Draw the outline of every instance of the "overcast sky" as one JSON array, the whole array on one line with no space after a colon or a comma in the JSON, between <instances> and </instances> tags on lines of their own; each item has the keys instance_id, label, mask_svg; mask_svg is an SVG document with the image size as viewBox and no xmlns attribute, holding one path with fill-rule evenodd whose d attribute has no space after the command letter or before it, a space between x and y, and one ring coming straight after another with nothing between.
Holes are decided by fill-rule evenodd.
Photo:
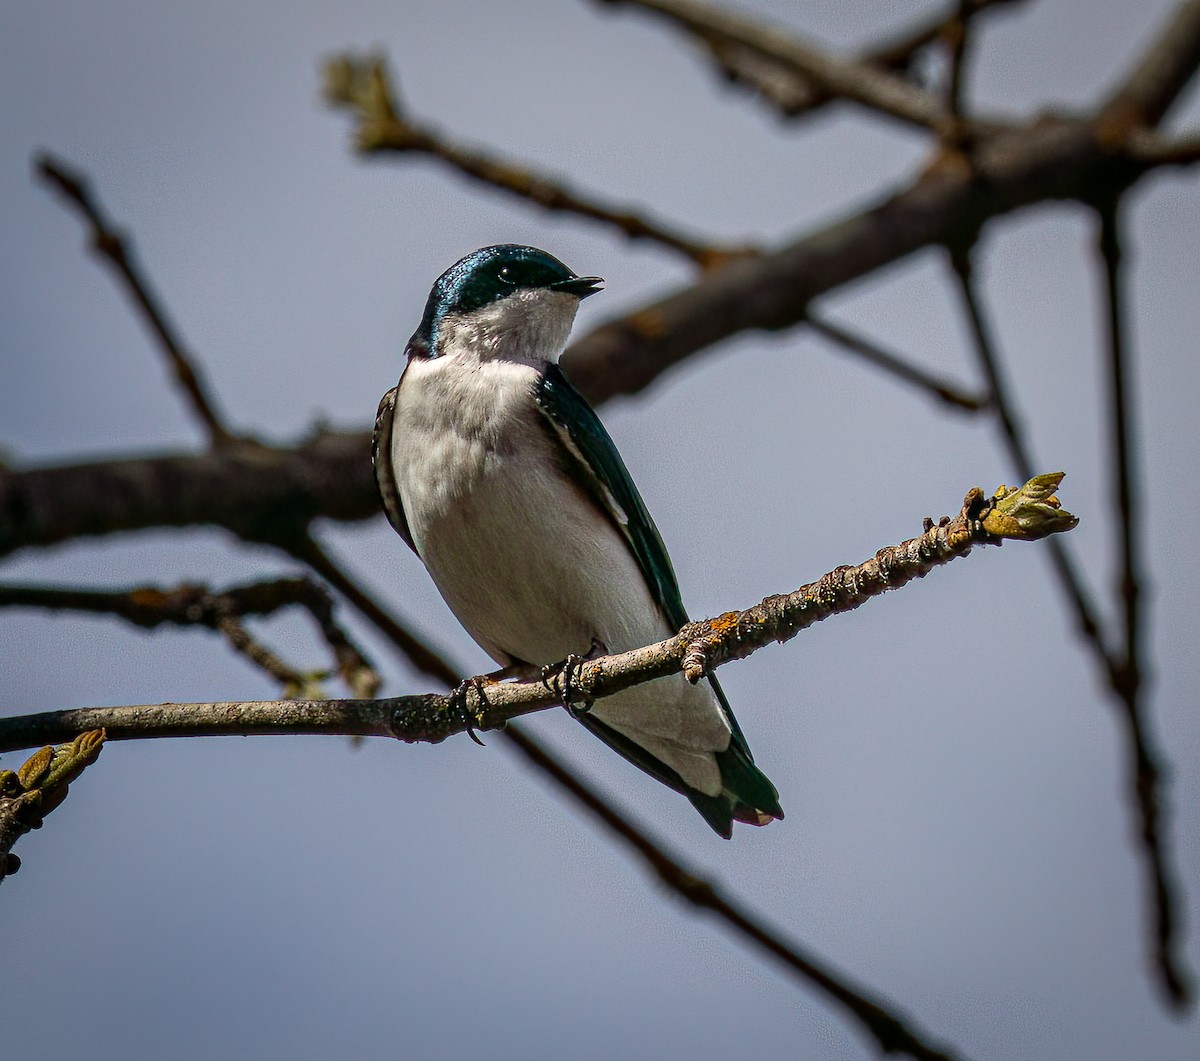
<instances>
[{"instance_id":1,"label":"overcast sky","mask_svg":"<svg viewBox=\"0 0 1200 1061\"><path fill-rule=\"evenodd\" d=\"M540 245L607 286L581 309L581 332L685 280L690 272L671 255L470 187L427 162L355 158L346 117L319 104L318 63L338 48L384 48L417 116L716 239L781 242L911 177L923 161L919 137L843 110L791 128L716 80L685 41L651 21L581 3L473 4L465 0L268 4L6 3L0 30L0 446L12 465L201 447L204 439L173 391L156 348L83 243L81 225L30 178L30 154L47 148L89 172L106 207L126 228L235 428L290 441L319 421L364 428L395 378L433 278L469 249L503 240ZM842 1014L681 907L502 746L253 738L111 744L41 831L20 841L23 869L0 888L2 1035L9 1056L209 1059L254 1056L383 1058L866 1057L870 1044ZM1142 886L1114 713L1052 582L1042 546L1015 544L970 558L721 672L757 761L778 786L787 820L720 842L686 803L609 752L557 710L528 723L651 829L780 928L970 1058L1194 1058L1198 1023L1168 1018L1148 978ZM746 606L918 532L922 517L956 511L966 488L1016 479L987 424L951 414L799 332L729 341L603 413L665 537L694 616ZM1170 761L1169 836L1187 896L1185 924L1200 925L1200 733L1192 528L1200 518L1196 267L1200 206L1194 174L1152 178L1129 203L1133 312L1149 561L1153 732ZM1066 469L1063 501L1083 519L1069 542L1106 600L1114 577L1093 220L1080 209L1052 205L988 228L979 267L1041 470ZM96 704L273 697L275 687L203 631L145 634L109 621L8 612L0 616L0 711L13 713ZM989 20L972 73L973 100L1018 115L1089 103L1137 53L1170 4L1042 0ZM24 553L4 562L0 578L104 587L203 580L219 587L295 570L270 551L243 549L218 532L154 533ZM929 252L838 293L823 309L937 369L969 382L973 357L938 255ZM320 530L337 556L469 673L489 666L440 601L420 565L383 521ZM855 48L931 6L814 0L760 5L818 40ZM290 615L257 628L295 665L324 665L305 622ZM395 693L428 687L349 616ZM1189 95L1176 124L1198 118Z\"/></svg>"}]
</instances>

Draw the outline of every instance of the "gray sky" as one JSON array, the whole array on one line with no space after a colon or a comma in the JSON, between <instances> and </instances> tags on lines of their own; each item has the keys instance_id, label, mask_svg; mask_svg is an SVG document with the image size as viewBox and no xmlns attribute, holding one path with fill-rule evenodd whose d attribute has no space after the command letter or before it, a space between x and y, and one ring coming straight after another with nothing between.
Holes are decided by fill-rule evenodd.
<instances>
[{"instance_id":1,"label":"gray sky","mask_svg":"<svg viewBox=\"0 0 1200 1061\"><path fill-rule=\"evenodd\" d=\"M471 248L500 241L532 242L608 285L582 308L581 330L637 304L688 275L671 256L470 188L428 164L355 159L346 118L319 106L317 65L340 47L385 47L414 112L454 132L716 237L782 240L909 176L922 161L917 138L847 112L789 129L715 80L680 39L648 21L579 4L351 3L168 5L118 1L4 5L0 29L0 444L13 464L200 446L201 437L172 391L157 353L106 275L82 250L80 224L30 180L30 153L46 147L88 171L136 247L236 427L291 440L317 420L364 426L401 368L400 353L436 274ZM868 1044L840 1014L682 909L501 747L261 738L112 744L42 831L21 841L22 870L0 892L0 949L3 953L4 1043L13 1056L170 1058L299 1057L755 1057L862 1058ZM530 723L641 820L789 934L904 1010L925 1032L975 1058L1193 1057L1197 1022L1168 1019L1146 978L1142 898L1113 713L1070 627L1038 545L989 550L721 673L758 762L779 787L787 821L718 842L684 800L656 786L555 711ZM987 426L951 415L799 333L727 343L603 414L664 533L693 615L747 605L917 532L922 517L956 510L964 489L1015 478ZM1190 480L1197 461L1196 178L1160 175L1133 199L1130 253L1151 597L1154 730L1171 763L1171 837L1193 925L1200 923L1200 757L1194 615L1200 580L1188 542L1200 505ZM1042 469L1065 468L1064 502L1083 519L1071 542L1098 591L1113 579L1092 220L1077 208L1030 210L988 230L979 267ZM272 697L273 687L204 632L143 634L110 622L6 612L0 619L0 710L11 713L93 704ZM974 99L1018 113L1087 102L1122 70L1170 5L1045 0L989 21L973 75ZM225 585L292 570L272 553L236 548L219 533L158 533L19 555L0 577L104 586L190 580ZM930 253L838 294L827 312L965 380L972 356L939 260ZM322 532L344 563L469 669L488 665L441 603L419 564L383 521ZM850 46L882 32L877 3L770 4L776 15L824 41ZM295 663L324 662L302 620L265 623L266 634ZM425 687L359 625L395 693ZM898 27L928 5L893 2L886 15ZM745 439L767 433L769 451L747 460ZM1190 96L1177 121L1196 123Z\"/></svg>"}]
</instances>

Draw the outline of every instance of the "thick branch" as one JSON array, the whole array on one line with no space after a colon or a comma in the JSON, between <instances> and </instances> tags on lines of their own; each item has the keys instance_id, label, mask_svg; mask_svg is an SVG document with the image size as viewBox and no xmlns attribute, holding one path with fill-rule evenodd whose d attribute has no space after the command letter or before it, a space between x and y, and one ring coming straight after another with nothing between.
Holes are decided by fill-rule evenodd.
<instances>
[{"instance_id":1,"label":"thick branch","mask_svg":"<svg viewBox=\"0 0 1200 1061\"><path fill-rule=\"evenodd\" d=\"M956 153L942 156L908 187L867 209L811 233L774 252L735 261L623 319L605 324L571 345L564 359L572 377L593 401L643 389L659 375L697 351L746 330L783 330L804 321L810 301L928 246L959 242L965 234L977 232L987 220L1044 200L1091 198L1097 188L1129 184L1141 171L1131 160L1110 154L1098 141L1091 123L1083 119L1047 118L1029 128L991 138L976 149L969 168Z\"/></svg>"},{"instance_id":2,"label":"thick branch","mask_svg":"<svg viewBox=\"0 0 1200 1061\"><path fill-rule=\"evenodd\" d=\"M213 526L225 528L244 540L274 543L283 528L293 532L318 517L359 521L379 514L379 505L371 471L369 434L322 432L293 448L264 446L240 440L199 455L176 455L107 460L18 471L0 469L0 557L27 546L46 546L87 537L158 527Z\"/></svg>"}]
</instances>

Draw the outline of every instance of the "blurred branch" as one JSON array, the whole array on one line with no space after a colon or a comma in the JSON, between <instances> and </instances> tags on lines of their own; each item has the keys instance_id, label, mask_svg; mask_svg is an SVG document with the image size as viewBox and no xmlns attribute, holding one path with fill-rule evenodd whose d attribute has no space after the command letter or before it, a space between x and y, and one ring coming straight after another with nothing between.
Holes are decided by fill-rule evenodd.
<instances>
[{"instance_id":1,"label":"blurred branch","mask_svg":"<svg viewBox=\"0 0 1200 1061\"><path fill-rule=\"evenodd\" d=\"M631 6L660 17L709 42L716 40L724 47L735 46L776 64L791 68L828 97L847 99L909 124L931 130L943 138L950 134L955 124L954 116L931 94L884 68L836 55L807 43L791 32L766 26L743 14L695 0L601 0L611 6Z\"/></svg>"},{"instance_id":2,"label":"blurred branch","mask_svg":"<svg viewBox=\"0 0 1200 1061\"><path fill-rule=\"evenodd\" d=\"M103 460L22 470L0 469L0 557L30 546L47 546L89 537L156 527L214 526L225 528L244 541L273 543L283 529L303 528L319 516L340 520L363 520L380 514L371 468L369 433L322 431L291 447L276 447L235 441L201 454L175 454Z\"/></svg>"},{"instance_id":3,"label":"blurred branch","mask_svg":"<svg viewBox=\"0 0 1200 1061\"><path fill-rule=\"evenodd\" d=\"M490 187L527 199L550 211L569 213L617 228L628 238L652 241L684 255L704 269L717 268L730 259L753 253L750 247L733 248L701 243L633 211L608 205L575 192L561 182L517 164L479 150L463 147L429 126L418 123L402 107L383 58L377 55L362 58L342 53L325 63L323 95L328 104L351 109L359 120L354 139L360 153L424 154L441 160L455 170Z\"/></svg>"},{"instance_id":4,"label":"blurred branch","mask_svg":"<svg viewBox=\"0 0 1200 1061\"><path fill-rule=\"evenodd\" d=\"M83 174L47 153L35 157L34 163L37 174L83 216L90 226L93 249L108 262L124 283L127 293L156 337L173 371L176 381L198 418L207 429L210 443L215 446L230 442L233 437L224 426L213 398L200 371L185 351L182 341L138 264L131 246L106 216L88 180Z\"/></svg>"},{"instance_id":5,"label":"blurred branch","mask_svg":"<svg viewBox=\"0 0 1200 1061\"><path fill-rule=\"evenodd\" d=\"M1167 114L1200 66L1200 0L1181 0L1135 64L1100 108L1099 121L1110 141L1121 141L1133 128L1157 126Z\"/></svg>"},{"instance_id":6,"label":"blurred branch","mask_svg":"<svg viewBox=\"0 0 1200 1061\"><path fill-rule=\"evenodd\" d=\"M1134 450L1138 433L1136 426L1122 268L1121 199L1117 196L1097 204L1100 223L1099 253L1103 265L1105 318L1108 350L1110 417L1114 447L1112 462L1120 570L1116 589L1123 611L1123 656L1110 670L1110 682L1121 705L1130 760L1130 800L1140 820L1141 847L1151 897L1150 916L1154 926L1154 963L1170 1003L1181 1009L1191 1003L1193 986L1181 952L1182 944L1177 923L1178 887L1167 853L1169 838L1163 824L1165 802L1159 753L1154 749L1142 695L1144 688L1143 643L1145 634L1141 603L1144 580L1142 547L1140 540L1140 478Z\"/></svg>"},{"instance_id":7,"label":"blurred branch","mask_svg":"<svg viewBox=\"0 0 1200 1061\"><path fill-rule=\"evenodd\" d=\"M980 230L985 221L1040 201L1065 199L1090 202L1100 189L1128 187L1157 162L1124 149L1128 139L1146 135L1140 124L1154 124L1191 80L1200 61L1200 0L1185 0L1128 72L1116 94L1093 114L1080 117L1045 116L1021 127L981 131L967 167L955 152L939 154L917 180L879 203L757 258L738 261L619 320L605 324L571 345L564 361L573 378L593 401L643 389L663 372L695 352L738 333L753 329L779 330L802 322L811 300L927 246L953 244ZM1120 122L1112 118L1116 101L1124 105Z\"/></svg>"},{"instance_id":8,"label":"blurred branch","mask_svg":"<svg viewBox=\"0 0 1200 1061\"><path fill-rule=\"evenodd\" d=\"M756 93L775 108L784 118L796 118L813 113L837 97L820 87L790 64L771 58L760 51L722 35L692 29L693 36L708 49L720 71L727 79ZM901 35L866 50L856 61L862 65L886 71L917 84L909 72L917 57L931 45L944 41L952 26L961 20L966 21L988 8L1013 6L1025 0L967 0L954 6L949 14L940 13L917 23Z\"/></svg>"},{"instance_id":9,"label":"blurred branch","mask_svg":"<svg viewBox=\"0 0 1200 1061\"><path fill-rule=\"evenodd\" d=\"M999 544L1005 540L1036 540L1074 528L1077 518L1061 508L1055 494L1062 472L1036 477L1017 490L1001 487L988 499L977 487L968 492L958 516L927 524L921 536L879 550L872 558L854 567L843 566L790 593L769 597L751 608L687 626L674 637L650 646L582 662L572 673L571 684L575 701L593 700L680 670L693 682L729 660L743 658L769 644L786 641L821 619L853 610L871 598L901 586L954 559L969 554L974 545ZM426 694L379 700L238 702L148 705L55 712L0 720L0 751L18 749L103 725L112 740L239 733L332 733L391 735L406 741L439 741L468 729L460 696ZM499 729L512 718L562 703L562 691L543 681L480 684L468 689L464 698L472 729Z\"/></svg>"},{"instance_id":10,"label":"blurred branch","mask_svg":"<svg viewBox=\"0 0 1200 1061\"><path fill-rule=\"evenodd\" d=\"M1193 132L1175 137L1140 129L1130 133L1124 148L1125 153L1147 169L1172 166L1190 166L1200 162L1200 134Z\"/></svg>"},{"instance_id":11,"label":"blurred branch","mask_svg":"<svg viewBox=\"0 0 1200 1061\"><path fill-rule=\"evenodd\" d=\"M891 1010L884 1008L858 988L827 970L819 959L807 953L797 944L785 940L777 929L768 926L712 882L697 876L683 866L674 855L646 835L605 800L601 799L526 735L511 728L507 733L511 745L613 833L625 846L635 851L668 888L697 909L709 911L740 935L779 960L801 980L815 985L850 1012L875 1040L881 1052L903 1054L915 1058L946 1061L948 1055L927 1043Z\"/></svg>"},{"instance_id":12,"label":"blurred branch","mask_svg":"<svg viewBox=\"0 0 1200 1061\"><path fill-rule=\"evenodd\" d=\"M337 590L361 613L379 629L418 671L453 688L461 676L445 658L410 631L386 610L336 563L330 555L311 534L307 534L287 547L290 554L307 564Z\"/></svg>"},{"instance_id":13,"label":"blurred branch","mask_svg":"<svg viewBox=\"0 0 1200 1061\"><path fill-rule=\"evenodd\" d=\"M1098 188L1135 178L1136 164L1101 147L1089 120L1048 117L1017 132L998 135L974 146L971 167L942 155L909 186L872 206L808 234L793 243L754 258L741 259L620 319L604 324L571 344L563 360L572 378L593 401L643 389L664 372L700 350L749 329L781 330L803 323L812 300L929 246L954 242L965 232L976 232L985 221L1038 202L1055 199L1084 199Z\"/></svg>"},{"instance_id":14,"label":"blurred branch","mask_svg":"<svg viewBox=\"0 0 1200 1061\"><path fill-rule=\"evenodd\" d=\"M988 398L966 393L901 356L887 350L877 343L819 316L810 309L805 321L811 329L845 350L858 356L873 366L926 392L931 396L959 411L979 412L988 406Z\"/></svg>"},{"instance_id":15,"label":"blurred branch","mask_svg":"<svg viewBox=\"0 0 1200 1061\"><path fill-rule=\"evenodd\" d=\"M215 592L199 584L184 584L172 589L144 586L114 591L8 584L0 584L0 607L21 607L111 615L149 630L161 625L202 626L220 633L240 652L290 689L286 696L301 696L315 676L294 671L252 637L240 621L247 616L267 616L285 607L299 606L310 614L331 651L341 679L356 696L371 697L378 691L379 679L373 667L334 619L333 601L323 587L311 579L304 577L259 582Z\"/></svg>"},{"instance_id":16,"label":"blurred branch","mask_svg":"<svg viewBox=\"0 0 1200 1061\"><path fill-rule=\"evenodd\" d=\"M45 816L61 804L66 797L69 785L87 766L96 761L105 739L105 732L101 729L82 733L69 743L55 748L43 747L31 757L16 771L0 769L0 881L20 868L20 859L11 853L12 846L25 833L41 827Z\"/></svg>"},{"instance_id":17,"label":"blurred branch","mask_svg":"<svg viewBox=\"0 0 1200 1061\"><path fill-rule=\"evenodd\" d=\"M971 259L973 244L948 247L949 257L965 314L969 323L978 365L988 387L990 403L1010 458L1018 475L1025 477L1032 474L1033 460L1029 452L1024 426L1002 372L1001 362L975 283ZM1096 608L1084 581L1068 553L1058 541L1049 542L1052 563L1064 593L1074 610L1079 631L1109 673L1114 659L1106 644Z\"/></svg>"},{"instance_id":18,"label":"blurred branch","mask_svg":"<svg viewBox=\"0 0 1200 1061\"><path fill-rule=\"evenodd\" d=\"M956 117L962 117L966 66L971 38L971 27L970 18L972 3L968 0L958 0L955 12L946 20L941 36L949 53L949 67L946 90L946 105L949 112Z\"/></svg>"},{"instance_id":19,"label":"blurred branch","mask_svg":"<svg viewBox=\"0 0 1200 1061\"><path fill-rule=\"evenodd\" d=\"M1117 192L1098 207L1102 221L1100 249L1106 276L1105 304L1109 338L1113 433L1115 438L1114 475L1122 566L1119 594L1123 603L1125 627L1124 652L1111 646L1082 575L1061 543L1050 541L1051 559L1062 590L1075 613L1078 627L1123 708L1132 763L1130 787L1131 801L1141 822L1141 851L1149 877L1156 960L1160 980L1172 1005L1181 1006L1191 1001L1189 979L1176 952L1179 943L1175 929L1176 890L1166 854L1166 838L1159 819L1163 800L1161 775L1140 703L1139 559L1135 542L1137 521L1127 376L1119 275L1120 248L1116 233ZM970 242L949 247L950 259L980 367L990 391L998 425L1010 457L1019 474L1026 475L1032 464L1026 433L1001 370L1001 362L972 269Z\"/></svg>"}]
</instances>

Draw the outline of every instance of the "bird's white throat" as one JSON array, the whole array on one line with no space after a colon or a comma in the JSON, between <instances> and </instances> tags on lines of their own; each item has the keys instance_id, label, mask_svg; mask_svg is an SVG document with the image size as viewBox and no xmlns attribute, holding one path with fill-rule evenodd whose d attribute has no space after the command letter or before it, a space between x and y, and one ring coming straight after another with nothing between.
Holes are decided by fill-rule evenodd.
<instances>
[{"instance_id":1,"label":"bird's white throat","mask_svg":"<svg viewBox=\"0 0 1200 1061\"><path fill-rule=\"evenodd\" d=\"M579 299L572 295L543 289L519 290L507 297L466 314L449 314L439 323L436 353L440 356L467 357L479 360L499 359L530 363L556 362L564 349L579 306Z\"/></svg>"}]
</instances>

